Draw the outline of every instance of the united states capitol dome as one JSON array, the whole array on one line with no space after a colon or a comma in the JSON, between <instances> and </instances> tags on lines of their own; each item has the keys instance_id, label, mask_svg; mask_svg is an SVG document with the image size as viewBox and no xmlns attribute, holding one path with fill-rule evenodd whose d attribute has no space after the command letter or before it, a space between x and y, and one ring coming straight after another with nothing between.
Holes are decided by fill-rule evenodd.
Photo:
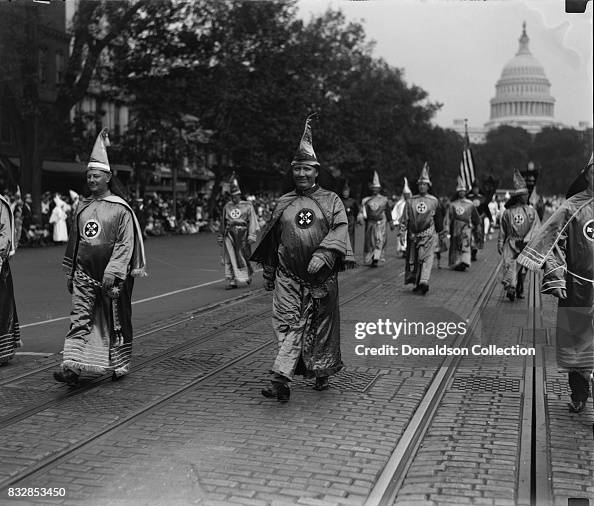
<instances>
[{"instance_id":1,"label":"united states capitol dome","mask_svg":"<svg viewBox=\"0 0 594 506\"><path fill-rule=\"evenodd\" d=\"M526 128L530 133L536 133L546 126L558 126L554 119L554 106L555 100L550 93L551 84L547 78L543 66L535 56L530 52L529 43L529 38L526 31L526 23L524 22L521 36L519 40L519 49L515 56L504 65L500 78L496 84L496 95L490 102L491 106L490 119L484 126L488 129L492 129L502 125L507 125Z\"/></svg>"}]
</instances>

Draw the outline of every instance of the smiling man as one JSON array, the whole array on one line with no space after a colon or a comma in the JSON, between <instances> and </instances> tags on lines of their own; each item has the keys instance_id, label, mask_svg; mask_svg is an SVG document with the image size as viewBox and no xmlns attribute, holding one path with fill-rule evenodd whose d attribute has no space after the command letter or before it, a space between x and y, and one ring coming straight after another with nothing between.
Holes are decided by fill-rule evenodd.
<instances>
[{"instance_id":1,"label":"smiling man","mask_svg":"<svg viewBox=\"0 0 594 506\"><path fill-rule=\"evenodd\" d=\"M67 276L67 287L72 296L72 309L70 319L70 328L65 340L62 369L54 373L54 379L72 386L76 384L82 371L104 374L110 372L114 380L129 372L132 347L131 299L134 277L146 275L144 250L140 228L133 212L125 201L110 190L111 172L105 147L110 145L106 131L102 131L96 140L86 174L90 197L80 202L74 221L74 229L71 233L63 263Z\"/></svg>"},{"instance_id":2,"label":"smiling man","mask_svg":"<svg viewBox=\"0 0 594 506\"><path fill-rule=\"evenodd\" d=\"M278 340L279 350L271 370L271 386L261 391L263 396L287 402L290 396L289 383L296 374L316 379L314 389L325 390L329 386L328 377L338 372L343 366L340 351L340 321L338 307L338 271L354 266L354 259L348 233L348 219L340 198L334 193L321 188L316 182L319 171L319 164L313 149L310 117L306 119L305 130L291 168L295 189L281 197L251 259L263 265L266 290L273 290L273 328Z\"/></svg>"}]
</instances>

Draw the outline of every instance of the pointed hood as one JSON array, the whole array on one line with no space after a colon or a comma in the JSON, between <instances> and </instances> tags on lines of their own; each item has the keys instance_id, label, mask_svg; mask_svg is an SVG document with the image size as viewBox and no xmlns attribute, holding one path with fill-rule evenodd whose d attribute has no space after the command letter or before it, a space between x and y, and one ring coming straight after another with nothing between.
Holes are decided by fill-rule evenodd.
<instances>
[{"instance_id":1,"label":"pointed hood","mask_svg":"<svg viewBox=\"0 0 594 506\"><path fill-rule=\"evenodd\" d=\"M100 170L102 171L111 173L108 159L106 149L110 144L107 128L104 128L98 135L93 148L89 162L87 166L87 170L92 169Z\"/></svg>"},{"instance_id":2,"label":"pointed hood","mask_svg":"<svg viewBox=\"0 0 594 506\"><path fill-rule=\"evenodd\" d=\"M233 173L229 183L230 185L230 194L233 195L237 195L242 193L237 179L235 175L235 173Z\"/></svg>"},{"instance_id":3,"label":"pointed hood","mask_svg":"<svg viewBox=\"0 0 594 506\"><path fill-rule=\"evenodd\" d=\"M566 198L569 198L576 194L581 192L587 189L588 185L586 174L588 168L594 164L594 154L592 154L588 162L575 179L570 186L566 195Z\"/></svg>"},{"instance_id":4,"label":"pointed hood","mask_svg":"<svg viewBox=\"0 0 594 506\"><path fill-rule=\"evenodd\" d=\"M299 165L303 164L318 167L320 166L313 148L313 142L311 126L311 120L317 113L313 113L306 118L304 131L298 148L293 160L291 166Z\"/></svg>"},{"instance_id":5,"label":"pointed hood","mask_svg":"<svg viewBox=\"0 0 594 506\"><path fill-rule=\"evenodd\" d=\"M402 193L412 195L412 192L409 186L408 180L405 176L404 178L404 185Z\"/></svg>"},{"instance_id":6,"label":"pointed hood","mask_svg":"<svg viewBox=\"0 0 594 506\"><path fill-rule=\"evenodd\" d=\"M426 183L431 186L432 184L430 180L429 173L429 167L427 162L425 162L418 180L417 183Z\"/></svg>"},{"instance_id":7,"label":"pointed hood","mask_svg":"<svg viewBox=\"0 0 594 506\"><path fill-rule=\"evenodd\" d=\"M373 175L373 179L369 186L371 188L381 188L381 186L378 173L376 172L378 171L374 171Z\"/></svg>"},{"instance_id":8,"label":"pointed hood","mask_svg":"<svg viewBox=\"0 0 594 506\"><path fill-rule=\"evenodd\" d=\"M528 192L526 183L524 179L518 170L514 169L513 179L514 195L515 196L526 194L527 196Z\"/></svg>"},{"instance_id":9,"label":"pointed hood","mask_svg":"<svg viewBox=\"0 0 594 506\"><path fill-rule=\"evenodd\" d=\"M462 177L461 176L457 176L457 183L456 192L463 191L467 191L466 186Z\"/></svg>"}]
</instances>

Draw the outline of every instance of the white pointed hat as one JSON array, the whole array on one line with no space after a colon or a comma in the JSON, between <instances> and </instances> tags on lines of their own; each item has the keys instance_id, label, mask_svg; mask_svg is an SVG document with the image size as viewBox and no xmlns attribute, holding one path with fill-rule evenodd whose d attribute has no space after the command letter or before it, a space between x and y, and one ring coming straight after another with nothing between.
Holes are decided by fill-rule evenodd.
<instances>
[{"instance_id":1,"label":"white pointed hat","mask_svg":"<svg viewBox=\"0 0 594 506\"><path fill-rule=\"evenodd\" d=\"M110 143L107 130L105 127L98 135L93 148L89 162L87 166L87 170L92 169L100 170L102 171L111 173L111 171L106 151L106 147L110 146Z\"/></svg>"},{"instance_id":2,"label":"white pointed hat","mask_svg":"<svg viewBox=\"0 0 594 506\"><path fill-rule=\"evenodd\" d=\"M233 195L241 194L242 193L237 179L235 175L235 173L233 173L230 182L230 194Z\"/></svg>"},{"instance_id":3,"label":"white pointed hat","mask_svg":"<svg viewBox=\"0 0 594 506\"><path fill-rule=\"evenodd\" d=\"M459 174L457 177L457 184L456 191L466 191L467 189L463 179Z\"/></svg>"},{"instance_id":4,"label":"white pointed hat","mask_svg":"<svg viewBox=\"0 0 594 506\"><path fill-rule=\"evenodd\" d=\"M378 171L374 171L373 175L373 179L369 186L371 187L369 188L381 188L381 186L378 173L376 172Z\"/></svg>"},{"instance_id":5,"label":"white pointed hat","mask_svg":"<svg viewBox=\"0 0 594 506\"><path fill-rule=\"evenodd\" d=\"M405 176L404 178L404 185L402 193L404 194L408 194L412 195L412 191L410 189L407 178Z\"/></svg>"},{"instance_id":6,"label":"white pointed hat","mask_svg":"<svg viewBox=\"0 0 594 506\"><path fill-rule=\"evenodd\" d=\"M431 186L431 183L429 175L429 167L427 162L425 162L418 180L417 183L426 183Z\"/></svg>"}]
</instances>

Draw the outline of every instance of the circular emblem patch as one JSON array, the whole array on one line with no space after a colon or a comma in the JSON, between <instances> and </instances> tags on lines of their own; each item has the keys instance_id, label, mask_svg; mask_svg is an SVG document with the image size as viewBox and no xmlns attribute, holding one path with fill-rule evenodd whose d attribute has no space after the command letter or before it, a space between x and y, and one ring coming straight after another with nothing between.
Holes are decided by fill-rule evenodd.
<instances>
[{"instance_id":1,"label":"circular emblem patch","mask_svg":"<svg viewBox=\"0 0 594 506\"><path fill-rule=\"evenodd\" d=\"M372 202L368 204L371 210L376 211L379 207L379 206L376 202Z\"/></svg>"},{"instance_id":2,"label":"circular emblem patch","mask_svg":"<svg viewBox=\"0 0 594 506\"><path fill-rule=\"evenodd\" d=\"M295 222L299 228L304 229L311 227L315 221L315 216L314 211L310 209L304 208L297 213L295 217Z\"/></svg>"},{"instance_id":3,"label":"circular emblem patch","mask_svg":"<svg viewBox=\"0 0 594 506\"><path fill-rule=\"evenodd\" d=\"M230 217L234 219L238 219L241 215L241 213L240 209L236 208L235 208L230 211Z\"/></svg>"},{"instance_id":4,"label":"circular emblem patch","mask_svg":"<svg viewBox=\"0 0 594 506\"><path fill-rule=\"evenodd\" d=\"M454 206L455 213L460 216L464 214L465 210L463 207L459 206Z\"/></svg>"},{"instance_id":5,"label":"circular emblem patch","mask_svg":"<svg viewBox=\"0 0 594 506\"><path fill-rule=\"evenodd\" d=\"M594 241L594 220L590 220L584 225L583 230L584 236L590 241Z\"/></svg>"},{"instance_id":6,"label":"circular emblem patch","mask_svg":"<svg viewBox=\"0 0 594 506\"><path fill-rule=\"evenodd\" d=\"M83 230L83 234L85 238L91 239L96 237L100 233L101 229L99 222L93 219L89 219L84 225Z\"/></svg>"},{"instance_id":7,"label":"circular emblem patch","mask_svg":"<svg viewBox=\"0 0 594 506\"><path fill-rule=\"evenodd\" d=\"M427 211L427 207L425 203L425 202L420 201L422 202L417 203L416 207L416 211L421 214L423 214Z\"/></svg>"},{"instance_id":8,"label":"circular emblem patch","mask_svg":"<svg viewBox=\"0 0 594 506\"><path fill-rule=\"evenodd\" d=\"M523 224L525 220L523 215L521 214L514 214L513 216L513 220L514 224L519 225Z\"/></svg>"}]
</instances>

